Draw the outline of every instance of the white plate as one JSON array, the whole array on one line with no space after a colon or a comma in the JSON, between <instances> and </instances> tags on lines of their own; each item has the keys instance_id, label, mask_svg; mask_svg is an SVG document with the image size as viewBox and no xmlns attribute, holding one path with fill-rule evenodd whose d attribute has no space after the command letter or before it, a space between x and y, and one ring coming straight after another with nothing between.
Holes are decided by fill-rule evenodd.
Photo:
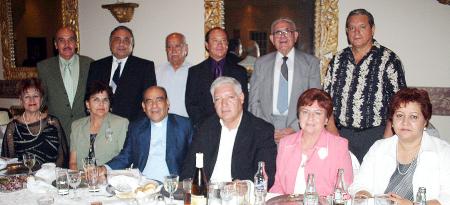
<instances>
[{"instance_id":1,"label":"white plate","mask_svg":"<svg viewBox=\"0 0 450 205\"><path fill-rule=\"evenodd\" d=\"M148 179L144 179L140 181L136 178L124 175L118 175L112 177L108 180L109 184L115 188L116 196L119 198L133 198L147 196L156 193L160 191L162 186L157 182L153 180ZM144 192L138 191L136 191L137 188L142 187L149 184L151 184L156 188Z\"/></svg>"}]
</instances>

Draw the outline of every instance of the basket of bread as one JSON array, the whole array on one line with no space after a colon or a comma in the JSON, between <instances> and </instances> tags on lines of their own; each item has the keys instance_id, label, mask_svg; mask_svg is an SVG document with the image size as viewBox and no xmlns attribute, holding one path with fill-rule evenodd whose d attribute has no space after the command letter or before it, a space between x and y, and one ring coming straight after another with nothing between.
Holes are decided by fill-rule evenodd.
<instances>
[{"instance_id":1,"label":"basket of bread","mask_svg":"<svg viewBox=\"0 0 450 205\"><path fill-rule=\"evenodd\" d=\"M161 190L162 186L156 181L148 179L143 179L143 177L140 179L131 176L123 175L118 175L112 177L108 179L108 183L113 187L114 187L115 193L118 198L136 198L145 197L157 193Z\"/></svg>"}]
</instances>

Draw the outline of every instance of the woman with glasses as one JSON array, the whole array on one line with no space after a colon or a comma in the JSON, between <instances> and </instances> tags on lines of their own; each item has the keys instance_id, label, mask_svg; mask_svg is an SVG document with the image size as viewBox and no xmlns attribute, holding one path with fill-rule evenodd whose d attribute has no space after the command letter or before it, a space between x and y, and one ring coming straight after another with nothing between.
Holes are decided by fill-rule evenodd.
<instances>
[{"instance_id":1,"label":"woman with glasses","mask_svg":"<svg viewBox=\"0 0 450 205\"><path fill-rule=\"evenodd\" d=\"M72 125L72 132L70 138L71 142L69 166L70 169L83 169L83 158L95 158L97 165L102 165L107 162L119 153L123 146L128 128L128 120L119 116L110 113L112 92L109 86L100 81L93 81L88 87L86 92L85 99L86 109L90 115L73 122Z\"/></svg>"},{"instance_id":2,"label":"woman with glasses","mask_svg":"<svg viewBox=\"0 0 450 205\"><path fill-rule=\"evenodd\" d=\"M53 162L59 167L67 167L68 148L66 138L59 121L57 118L42 111L42 106L44 91L40 80L35 78L21 80L18 85L19 100L25 111L20 115L15 117L7 126L3 140L1 154L2 157L17 158L21 159L23 154L29 153L35 156L35 162L38 168L43 164L49 162Z\"/></svg>"},{"instance_id":3,"label":"woman with glasses","mask_svg":"<svg viewBox=\"0 0 450 205\"><path fill-rule=\"evenodd\" d=\"M428 205L442 204L449 204L450 200L450 147L448 143L435 137L428 135L425 129L432 115L432 106L428 95L426 91L413 88L405 88L398 91L391 100L389 116L395 135L386 139L379 140L373 145L365 156L359 172L350 188L350 192L360 196L367 197L380 194L388 194L390 200L398 205L412 205L419 187L426 187L426 196Z\"/></svg>"}]
</instances>

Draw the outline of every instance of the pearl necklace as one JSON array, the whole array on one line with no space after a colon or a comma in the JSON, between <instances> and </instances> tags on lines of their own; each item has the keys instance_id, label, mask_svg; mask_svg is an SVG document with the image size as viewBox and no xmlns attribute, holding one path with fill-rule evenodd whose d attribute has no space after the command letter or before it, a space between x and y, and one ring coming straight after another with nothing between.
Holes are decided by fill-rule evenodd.
<instances>
[{"instance_id":1,"label":"pearl necklace","mask_svg":"<svg viewBox=\"0 0 450 205\"><path fill-rule=\"evenodd\" d=\"M41 117L41 113L39 110L39 131L36 135L32 133L30 129L29 128L28 124L30 124L26 121L25 116L25 111L22 115L22 117L27 129L31 136L36 137L37 137L41 134L42 126Z\"/></svg>"}]
</instances>

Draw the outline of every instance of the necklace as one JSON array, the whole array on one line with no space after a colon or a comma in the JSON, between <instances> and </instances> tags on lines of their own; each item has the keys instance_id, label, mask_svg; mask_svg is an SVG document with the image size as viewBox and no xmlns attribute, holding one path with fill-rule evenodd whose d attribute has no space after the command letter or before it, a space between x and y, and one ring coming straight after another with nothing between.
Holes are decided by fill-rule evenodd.
<instances>
[{"instance_id":1,"label":"necklace","mask_svg":"<svg viewBox=\"0 0 450 205\"><path fill-rule=\"evenodd\" d=\"M40 135L41 134L42 126L41 117L41 113L39 110L39 130L37 134L33 134L29 128L28 124L30 124L26 121L25 116L25 111L22 115L23 120L25 123L27 129L31 136L32 135L34 137L36 137Z\"/></svg>"},{"instance_id":2,"label":"necklace","mask_svg":"<svg viewBox=\"0 0 450 205\"><path fill-rule=\"evenodd\" d=\"M401 172L400 167L400 163L397 158L396 162L397 160L397 170L399 174L403 176L409 173L409 172L411 168L411 167L415 167L416 165L417 160L417 156L418 156L416 152L416 155L411 162L412 163L409 163L408 167L405 172ZM396 155L398 155L398 146L396 146ZM398 156L395 157L398 158Z\"/></svg>"}]
</instances>

